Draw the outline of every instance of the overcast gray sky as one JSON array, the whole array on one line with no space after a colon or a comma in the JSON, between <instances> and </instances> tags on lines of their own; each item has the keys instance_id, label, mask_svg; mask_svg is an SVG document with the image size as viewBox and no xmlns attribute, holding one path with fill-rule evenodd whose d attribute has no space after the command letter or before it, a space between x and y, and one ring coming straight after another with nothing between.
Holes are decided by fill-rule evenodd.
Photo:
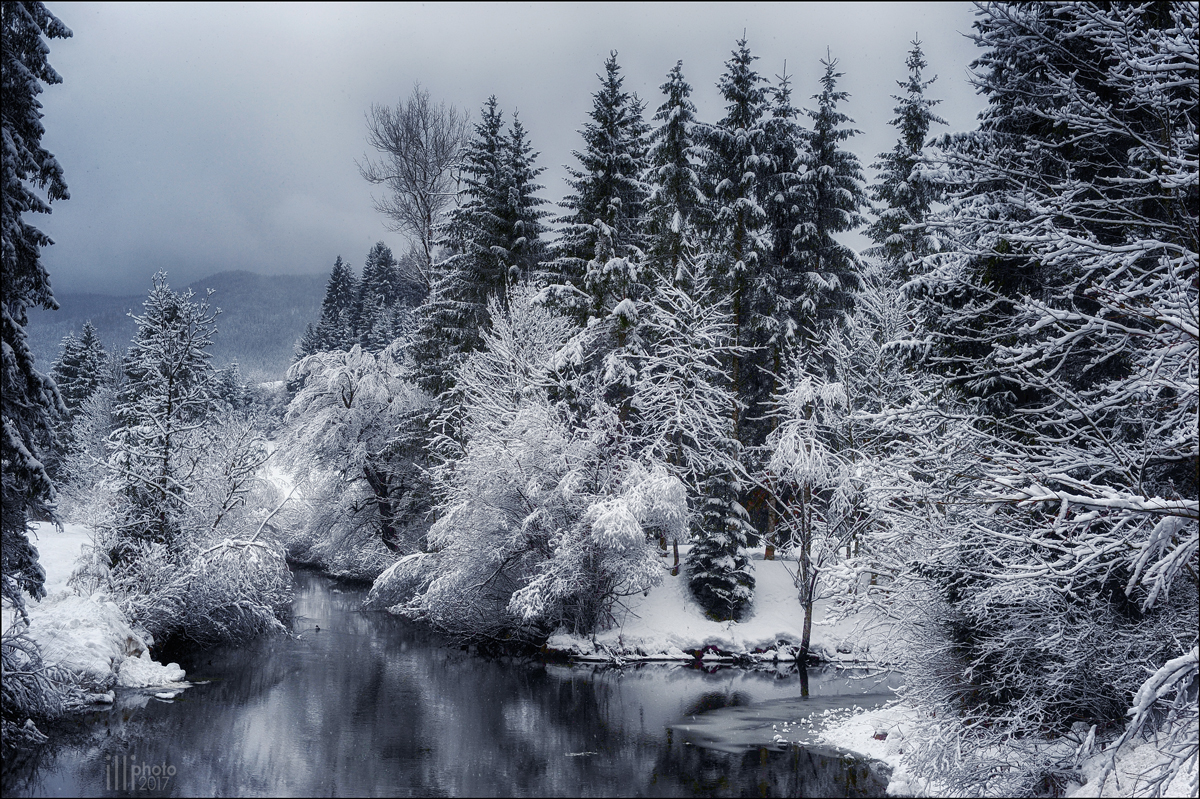
<instances>
[{"instance_id":1,"label":"overcast gray sky","mask_svg":"<svg viewBox=\"0 0 1200 799\"><path fill-rule=\"evenodd\" d=\"M797 105L811 107L826 47L840 62L843 88L852 95L844 108L864 133L849 143L867 166L896 140L889 122L910 41L919 32L936 83L929 92L944 101L938 109L953 130L970 130L983 103L966 79L977 48L967 39L974 13L969 3L500 5L51 3L47 7L75 32L72 39L51 41L50 61L65 81L43 92L47 144L65 170L72 197L35 221L57 241L43 255L56 291L136 294L148 289L152 272L165 268L176 286L231 268L270 274L327 272L338 254L359 268L372 243L382 239L400 253L408 247L399 235L387 232L354 162L366 153L364 113L372 103L395 104L418 80L434 97L477 112L492 92L506 112L517 109L541 158L545 198L556 201L565 193L563 164L571 164L607 52L616 49L628 88L648 101L648 116L662 102L658 86L680 58L702 120L715 121L724 114L715 84L744 29L760 73L773 78L787 62Z\"/></svg>"}]
</instances>

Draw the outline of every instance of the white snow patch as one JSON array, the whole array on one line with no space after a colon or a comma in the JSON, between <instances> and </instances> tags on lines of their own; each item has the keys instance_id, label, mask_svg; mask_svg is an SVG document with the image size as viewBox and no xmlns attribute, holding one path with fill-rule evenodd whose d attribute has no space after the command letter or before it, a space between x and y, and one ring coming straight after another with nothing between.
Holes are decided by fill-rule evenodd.
<instances>
[{"instance_id":1,"label":"white snow patch","mask_svg":"<svg viewBox=\"0 0 1200 799\"><path fill-rule=\"evenodd\" d=\"M930 787L904 769L903 758L907 737L917 717L917 711L910 706L893 705L888 707L872 709L855 708L851 711L828 711L822 716L812 719L807 723L823 725L816 731L816 737L823 743L883 762L893 769L887 792L891 796L918 796L931 795Z\"/></svg>"},{"instance_id":2,"label":"white snow patch","mask_svg":"<svg viewBox=\"0 0 1200 799\"><path fill-rule=\"evenodd\" d=\"M804 615L793 578L796 563L779 560L750 560L756 582L753 608L741 622L718 622L707 618L692 596L683 566L678 576L665 575L661 583L647 593L623 599L624 608L617 607L617 625L590 638L560 631L549 638L547 648L584 660L694 660L694 652L711 648L728 655L749 655L761 660L795 659L802 636ZM815 608L810 653L828 661L867 660L862 647L850 645L854 623L826 624L823 602ZM681 561L688 547L680 547Z\"/></svg>"},{"instance_id":3,"label":"white snow patch","mask_svg":"<svg viewBox=\"0 0 1200 799\"><path fill-rule=\"evenodd\" d=\"M37 643L46 662L53 663L84 676L94 683L107 687L112 684L117 670L126 657L136 658L147 650L147 642L131 628L120 609L100 593L90 598L61 592L38 603L30 602L28 606L30 621L28 633Z\"/></svg>"},{"instance_id":4,"label":"white snow patch","mask_svg":"<svg viewBox=\"0 0 1200 799\"><path fill-rule=\"evenodd\" d=\"M97 703L112 703L112 693L103 691L115 684L124 687L144 687L168 685L182 689L185 672L176 664L161 665L150 658L146 637L133 629L118 606L101 593L86 597L77 595L67 584L85 547L93 543L93 535L85 525L65 524L61 533L51 523L34 523L34 541L39 553L39 561L46 574L45 587L48 595L41 601L28 600L26 605L29 618L28 634L38 645L44 661L80 675L86 683L102 690L91 697ZM14 609L6 606L2 617L5 631L19 623Z\"/></svg>"},{"instance_id":5,"label":"white snow patch","mask_svg":"<svg viewBox=\"0 0 1200 799\"><path fill-rule=\"evenodd\" d=\"M38 551L39 561L46 574L45 589L48 597L68 589L67 582L81 556L83 547L92 545L93 537L89 528L80 524L64 524L61 532L48 522L38 522L33 525L33 542Z\"/></svg>"},{"instance_id":6,"label":"white snow patch","mask_svg":"<svg viewBox=\"0 0 1200 799\"><path fill-rule=\"evenodd\" d=\"M128 657L123 660L120 666L116 683L121 687L134 688L141 688L165 686L181 683L186 676L184 670L175 663L164 665L152 660L148 652L143 652L140 657ZM177 691L171 694L172 698Z\"/></svg>"},{"instance_id":7,"label":"white snow patch","mask_svg":"<svg viewBox=\"0 0 1200 799\"><path fill-rule=\"evenodd\" d=\"M1154 740L1135 746L1125 746L1116 756L1116 768L1109 774L1102 787L1099 781L1106 767L1112 763L1112 752L1097 752L1083 761L1082 770L1086 783L1080 786L1073 786L1066 791L1065 796L1072 799L1079 797L1138 797L1155 795L1149 780L1158 774L1166 759ZM1195 797L1198 764L1197 757L1193 755L1189 767L1182 769L1164 789L1161 795L1165 797Z\"/></svg>"}]
</instances>

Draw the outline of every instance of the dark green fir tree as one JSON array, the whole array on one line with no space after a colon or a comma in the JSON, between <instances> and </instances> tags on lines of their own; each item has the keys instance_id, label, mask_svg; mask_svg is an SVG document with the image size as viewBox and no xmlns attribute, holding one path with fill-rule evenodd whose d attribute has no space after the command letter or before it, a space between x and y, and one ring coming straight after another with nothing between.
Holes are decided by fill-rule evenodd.
<instances>
[{"instance_id":1,"label":"dark green fir tree","mask_svg":"<svg viewBox=\"0 0 1200 799\"><path fill-rule=\"evenodd\" d=\"M919 40L914 40L906 62L909 73L908 80L896 82L906 93L893 97L898 103L894 110L896 117L889 123L899 131L898 141L891 151L880 154L873 167L880 177L871 190L871 197L876 205L876 219L864 232L876 245L865 253L884 264L887 276L896 281L905 281L919 271L921 259L937 250L936 238L923 226L934 202L940 199L942 186L919 170L931 125L947 123L931 110L940 100L927 98L925 91L937 78L922 79L922 72L927 65Z\"/></svg>"},{"instance_id":2,"label":"dark green fir tree","mask_svg":"<svg viewBox=\"0 0 1200 799\"><path fill-rule=\"evenodd\" d=\"M695 245L696 211L705 201L700 178L700 154L695 142L696 124L696 108L689 98L693 90L682 74L682 60L668 73L667 80L660 88L666 98L653 119L661 124L652 134L647 181L649 185L645 230L647 243L646 263L654 274L682 286L691 271L685 266Z\"/></svg>"},{"instance_id":3,"label":"dark green fir tree","mask_svg":"<svg viewBox=\"0 0 1200 799\"><path fill-rule=\"evenodd\" d=\"M569 169L570 194L561 203L566 212L558 221L563 223L558 256L554 265L563 279L588 295L587 307L579 309L581 313L598 315L613 308L625 298L642 299L648 292L639 272L644 245L643 220L648 189L644 181L647 164L649 129L643 118L643 103L624 89L615 50L606 61L600 89L594 94L591 119L581 131L585 149L574 152L580 167Z\"/></svg>"},{"instance_id":4,"label":"dark green fir tree","mask_svg":"<svg viewBox=\"0 0 1200 799\"><path fill-rule=\"evenodd\" d=\"M854 122L838 108L850 95L837 89L837 81L843 74L836 71L838 61L828 57L820 62L824 68L820 93L812 97L819 102L817 109L806 111L813 123L812 131L806 131L806 145L799 154L797 169L806 194L808 214L795 245L801 256L803 278L799 282L799 315L802 335L810 342L820 341L823 330L840 323L854 307L854 297L861 285L858 256L849 246L837 240L837 234L852 231L864 223L860 210L869 205L861 167L856 155L843 147L844 143L859 132L846 126Z\"/></svg>"}]
</instances>

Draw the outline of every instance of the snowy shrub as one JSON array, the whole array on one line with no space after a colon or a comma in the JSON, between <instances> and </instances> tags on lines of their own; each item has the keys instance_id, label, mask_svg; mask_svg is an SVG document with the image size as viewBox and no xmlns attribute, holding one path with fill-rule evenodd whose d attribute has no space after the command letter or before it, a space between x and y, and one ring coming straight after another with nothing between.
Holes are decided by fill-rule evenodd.
<instances>
[{"instance_id":1,"label":"snowy shrub","mask_svg":"<svg viewBox=\"0 0 1200 799\"><path fill-rule=\"evenodd\" d=\"M592 502L570 528L561 531L550 543L553 555L536 567L530 581L512 595L508 608L524 623L540 622L551 627L562 627L584 635L609 626L613 604L620 598L643 592L661 581L663 570L656 553L647 542L657 528L680 536L686 524L686 495L681 481L669 475L661 465L651 472L634 463L624 482L623 490L616 496Z\"/></svg>"},{"instance_id":2,"label":"snowy shrub","mask_svg":"<svg viewBox=\"0 0 1200 799\"><path fill-rule=\"evenodd\" d=\"M279 544L258 538L213 538L199 545L187 569L186 598L175 635L204 644L218 642L239 642L267 632L282 632L286 630L282 622L289 617L292 595L292 578Z\"/></svg>"},{"instance_id":3,"label":"snowy shrub","mask_svg":"<svg viewBox=\"0 0 1200 799\"><path fill-rule=\"evenodd\" d=\"M303 379L303 386L288 407L288 431L280 453L301 486L291 517L287 545L290 558L315 565L341 576L372 580L395 561L396 556L416 550L428 526L429 487L411 446L406 446L402 432L422 424L430 399L411 382L401 359L404 340L398 340L376 355L355 346L347 352L319 352L294 364L288 379Z\"/></svg>"},{"instance_id":4,"label":"snowy shrub","mask_svg":"<svg viewBox=\"0 0 1200 799\"><path fill-rule=\"evenodd\" d=\"M464 457L455 464L446 503L430 533L430 545L438 549L436 577L404 609L409 616L428 620L440 629L464 637L539 639L561 626L579 633L590 633L610 622L612 605L622 596L643 592L661 580L662 567L648 537L655 528L678 533L687 513L683 486L660 467L652 472L633 464L621 466L605 462L602 443L611 431L600 425L584 431L569 431L560 415L541 398L524 407L495 441L468 443Z\"/></svg>"},{"instance_id":5,"label":"snowy shrub","mask_svg":"<svg viewBox=\"0 0 1200 799\"><path fill-rule=\"evenodd\" d=\"M680 533L687 515L684 486L661 467L639 465L623 451L624 432L617 413L594 395L590 413L580 424L566 403L552 403L546 389L554 387L553 367L572 330L569 323L536 303L528 292L516 292L506 313L494 301L490 307L495 328L484 335L487 349L469 355L456 374L458 429L464 443L444 442L448 458L438 473L443 498L428 540L437 562L428 584L403 606L403 612L462 638L538 641L560 626L587 634L610 622L612 605L622 596L646 590L659 579L663 570L648 538L656 531ZM395 572L396 582L416 579L416 572Z\"/></svg>"},{"instance_id":6,"label":"snowy shrub","mask_svg":"<svg viewBox=\"0 0 1200 799\"><path fill-rule=\"evenodd\" d=\"M0 638L0 668L2 672L0 683L0 739L3 743L3 755L7 764L10 755L15 751L45 742L47 737L36 727L37 723L56 719L68 708L80 702L84 695L76 680L66 671L44 663L35 641L27 635L24 622L18 621L5 630Z\"/></svg>"},{"instance_id":7,"label":"snowy shrub","mask_svg":"<svg viewBox=\"0 0 1200 799\"><path fill-rule=\"evenodd\" d=\"M364 609L377 610L395 609L398 613L402 610L401 606L411 600L417 593L425 590L438 571L439 553L418 552L404 557L394 563L376 578L363 604Z\"/></svg>"},{"instance_id":8,"label":"snowy shrub","mask_svg":"<svg viewBox=\"0 0 1200 799\"><path fill-rule=\"evenodd\" d=\"M264 633L281 631L290 611L292 582L281 545L260 536L230 537L217 533L195 540L182 555L159 543L142 542L132 558L120 568L113 569L101 537L91 559L72 576L74 586L100 587L113 599L133 625L161 643L168 640L188 640L203 645L240 642Z\"/></svg>"}]
</instances>

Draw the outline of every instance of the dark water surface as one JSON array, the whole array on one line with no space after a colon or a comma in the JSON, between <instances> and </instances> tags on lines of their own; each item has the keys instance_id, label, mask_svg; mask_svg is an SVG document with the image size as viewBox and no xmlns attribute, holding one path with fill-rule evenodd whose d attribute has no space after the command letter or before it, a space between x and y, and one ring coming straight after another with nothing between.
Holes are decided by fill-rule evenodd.
<instances>
[{"instance_id":1,"label":"dark water surface","mask_svg":"<svg viewBox=\"0 0 1200 799\"><path fill-rule=\"evenodd\" d=\"M807 673L807 697L796 671L703 670L662 663L620 668L549 664L518 658L486 658L447 646L418 627L384 614L359 612L362 592L343 589L317 574L296 574L295 639L263 640L241 648L211 650L183 663L190 680L204 681L169 702L137 690L120 693L114 708L89 713L38 755L3 767L4 796L691 796L698 795L883 796L888 778L875 767L824 749L772 746L772 722L793 721L809 712L855 704L867 706L888 698L876 684L831 671Z\"/></svg>"}]
</instances>

